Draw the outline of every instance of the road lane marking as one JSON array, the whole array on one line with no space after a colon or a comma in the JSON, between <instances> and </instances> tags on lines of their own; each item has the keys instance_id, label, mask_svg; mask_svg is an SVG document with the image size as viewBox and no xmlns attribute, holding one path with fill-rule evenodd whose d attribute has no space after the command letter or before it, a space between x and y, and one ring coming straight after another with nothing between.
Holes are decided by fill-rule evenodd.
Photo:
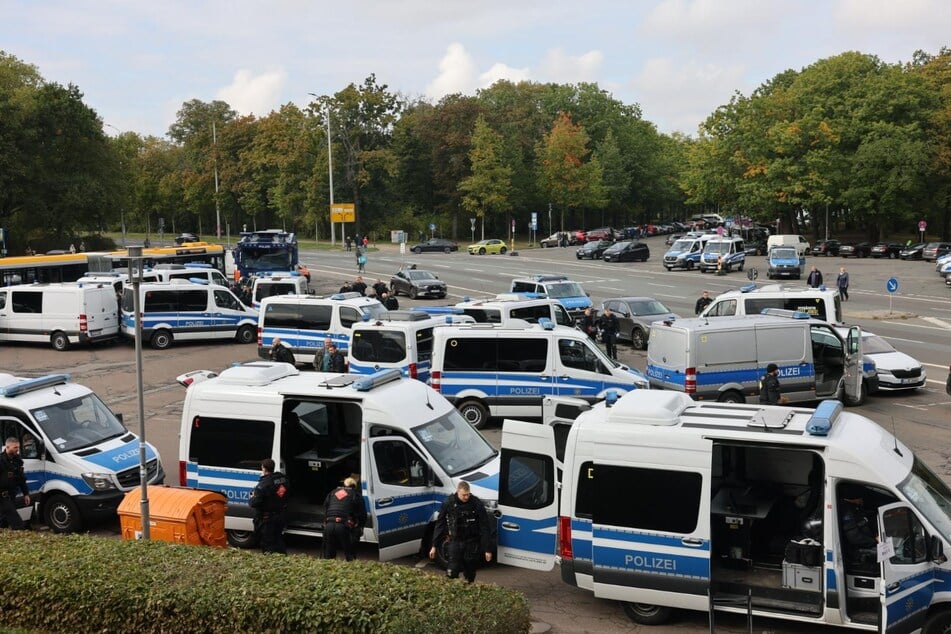
<instances>
[{"instance_id":1,"label":"road lane marking","mask_svg":"<svg viewBox=\"0 0 951 634\"><path fill-rule=\"evenodd\" d=\"M922 316L921 319L927 322L947 329L951 329L951 323L937 318L936 317Z\"/></svg>"},{"instance_id":2,"label":"road lane marking","mask_svg":"<svg viewBox=\"0 0 951 634\"><path fill-rule=\"evenodd\" d=\"M910 339L880 335L883 339L890 340L908 342L920 344L927 345L924 341Z\"/></svg>"},{"instance_id":3,"label":"road lane marking","mask_svg":"<svg viewBox=\"0 0 951 634\"><path fill-rule=\"evenodd\" d=\"M680 299L687 299L687 297L686 296L682 296L669 294L656 293L655 295L658 297L664 297Z\"/></svg>"},{"instance_id":4,"label":"road lane marking","mask_svg":"<svg viewBox=\"0 0 951 634\"><path fill-rule=\"evenodd\" d=\"M912 327L919 328L942 331L947 331L948 328L932 326L924 326L926 325L908 323L900 321L892 321L884 320L881 322L894 325Z\"/></svg>"},{"instance_id":5,"label":"road lane marking","mask_svg":"<svg viewBox=\"0 0 951 634\"><path fill-rule=\"evenodd\" d=\"M661 284L650 282L646 283L650 286L662 287L667 288L678 288L678 286L676 285Z\"/></svg>"}]
</instances>

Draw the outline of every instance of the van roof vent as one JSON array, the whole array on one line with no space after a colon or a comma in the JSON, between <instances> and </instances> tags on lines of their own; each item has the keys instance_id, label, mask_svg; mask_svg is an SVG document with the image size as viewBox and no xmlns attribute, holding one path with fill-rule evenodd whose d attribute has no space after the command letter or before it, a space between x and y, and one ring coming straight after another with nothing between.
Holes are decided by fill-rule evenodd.
<instances>
[{"instance_id":1,"label":"van roof vent","mask_svg":"<svg viewBox=\"0 0 951 634\"><path fill-rule=\"evenodd\" d=\"M623 395L609 411L607 420L612 423L671 426L679 424L681 420L681 415L686 408L695 404L691 397L681 392L657 390L634 390Z\"/></svg>"},{"instance_id":2,"label":"van roof vent","mask_svg":"<svg viewBox=\"0 0 951 634\"><path fill-rule=\"evenodd\" d=\"M237 385L262 386L282 378L299 375L299 371L291 364L276 362L251 362L228 368L219 374L218 380L222 383Z\"/></svg>"}]
</instances>

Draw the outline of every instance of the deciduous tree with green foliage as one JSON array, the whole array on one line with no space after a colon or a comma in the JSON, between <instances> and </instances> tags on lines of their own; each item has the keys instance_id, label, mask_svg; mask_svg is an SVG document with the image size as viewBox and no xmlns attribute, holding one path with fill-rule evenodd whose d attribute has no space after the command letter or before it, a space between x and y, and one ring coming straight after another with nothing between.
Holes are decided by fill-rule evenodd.
<instances>
[{"instance_id":1,"label":"deciduous tree with green foliage","mask_svg":"<svg viewBox=\"0 0 951 634\"><path fill-rule=\"evenodd\" d=\"M462 207L481 220L481 236L485 239L485 227L487 219L497 232L508 223L499 222L501 216L512 208L510 197L512 186L511 182L512 170L503 164L501 158L502 141L499 135L490 128L483 117L478 117L472 137L472 148L469 155L472 173L460 182L459 189L463 192Z\"/></svg>"}]
</instances>

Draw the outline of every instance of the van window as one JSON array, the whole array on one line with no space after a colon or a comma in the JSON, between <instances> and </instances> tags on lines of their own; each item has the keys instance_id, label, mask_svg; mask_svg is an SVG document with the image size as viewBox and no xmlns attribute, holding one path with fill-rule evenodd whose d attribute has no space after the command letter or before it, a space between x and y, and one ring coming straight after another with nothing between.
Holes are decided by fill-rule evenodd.
<instances>
[{"instance_id":1,"label":"van window","mask_svg":"<svg viewBox=\"0 0 951 634\"><path fill-rule=\"evenodd\" d=\"M6 307L6 295L8 295L4 292L0 292L0 309L2 309Z\"/></svg>"},{"instance_id":2,"label":"van window","mask_svg":"<svg viewBox=\"0 0 951 634\"><path fill-rule=\"evenodd\" d=\"M31 414L45 434L60 452L75 450L98 444L106 439L124 435L127 431L103 402L94 393L44 407L31 410Z\"/></svg>"},{"instance_id":3,"label":"van window","mask_svg":"<svg viewBox=\"0 0 951 634\"><path fill-rule=\"evenodd\" d=\"M463 308L463 314L470 316L478 323L493 323L497 324L501 323L501 311L498 309L474 308Z\"/></svg>"},{"instance_id":4,"label":"van window","mask_svg":"<svg viewBox=\"0 0 951 634\"><path fill-rule=\"evenodd\" d=\"M144 313L162 312L203 312L207 310L207 289L197 290L165 290L149 291L145 293Z\"/></svg>"},{"instance_id":5,"label":"van window","mask_svg":"<svg viewBox=\"0 0 951 634\"><path fill-rule=\"evenodd\" d=\"M412 429L413 434L448 475L453 476L470 471L489 462L497 453L484 437L478 432L463 418L457 409L453 408L447 414Z\"/></svg>"},{"instance_id":6,"label":"van window","mask_svg":"<svg viewBox=\"0 0 951 634\"><path fill-rule=\"evenodd\" d=\"M555 324L573 327L574 325L574 321L565 308L560 304L559 304L552 307L555 313Z\"/></svg>"},{"instance_id":7,"label":"van window","mask_svg":"<svg viewBox=\"0 0 951 634\"><path fill-rule=\"evenodd\" d=\"M204 466L211 466L240 469L258 470L262 460L270 456L276 427L272 421L237 420L195 416L192 424L188 460Z\"/></svg>"},{"instance_id":8,"label":"van window","mask_svg":"<svg viewBox=\"0 0 951 634\"><path fill-rule=\"evenodd\" d=\"M355 308L343 306L339 311L339 317L340 323L343 328L351 328L353 324L360 320L360 314Z\"/></svg>"},{"instance_id":9,"label":"van window","mask_svg":"<svg viewBox=\"0 0 951 634\"><path fill-rule=\"evenodd\" d=\"M524 509L539 509L552 503L553 489L547 484L554 481L553 460L548 456L540 456L536 454L525 454L515 451L505 451L500 467L500 481L505 483L501 488L500 503Z\"/></svg>"},{"instance_id":10,"label":"van window","mask_svg":"<svg viewBox=\"0 0 951 634\"><path fill-rule=\"evenodd\" d=\"M610 374L610 373L594 352L581 341L574 339L559 339L558 343L558 347L561 364L566 367L605 374Z\"/></svg>"},{"instance_id":11,"label":"van window","mask_svg":"<svg viewBox=\"0 0 951 634\"><path fill-rule=\"evenodd\" d=\"M12 309L14 313L42 313L42 299L43 295L41 292L19 291L12 291Z\"/></svg>"},{"instance_id":12,"label":"van window","mask_svg":"<svg viewBox=\"0 0 951 634\"><path fill-rule=\"evenodd\" d=\"M417 331L416 334L416 344L417 362L428 361L431 359L433 347L433 328L425 328Z\"/></svg>"},{"instance_id":13,"label":"van window","mask_svg":"<svg viewBox=\"0 0 951 634\"><path fill-rule=\"evenodd\" d=\"M354 344L350 353L355 360L371 362L396 363L402 361L406 358L406 342L404 333L400 331L386 330L362 330L354 333L353 338ZM430 351L431 349L431 329L430 331Z\"/></svg>"},{"instance_id":14,"label":"van window","mask_svg":"<svg viewBox=\"0 0 951 634\"><path fill-rule=\"evenodd\" d=\"M521 319L531 323L538 323L539 318L551 318L551 311L550 306L546 304L541 305L522 307L512 309L510 313L510 318Z\"/></svg>"},{"instance_id":15,"label":"van window","mask_svg":"<svg viewBox=\"0 0 951 634\"><path fill-rule=\"evenodd\" d=\"M222 290L214 290L214 296L216 307L240 311L244 310L240 302L230 292Z\"/></svg>"},{"instance_id":16,"label":"van window","mask_svg":"<svg viewBox=\"0 0 951 634\"><path fill-rule=\"evenodd\" d=\"M288 305L287 307L295 310L295 320L293 325L289 327L305 330L320 330L325 331L330 329L332 313L332 307L328 305L304 303L298 305ZM280 306L280 303L273 306Z\"/></svg>"},{"instance_id":17,"label":"van window","mask_svg":"<svg viewBox=\"0 0 951 634\"><path fill-rule=\"evenodd\" d=\"M717 302L710 308L709 312L704 313L708 317L725 316L732 316L736 314L736 306L737 304L735 299L730 299Z\"/></svg>"},{"instance_id":18,"label":"van window","mask_svg":"<svg viewBox=\"0 0 951 634\"><path fill-rule=\"evenodd\" d=\"M298 294L296 284L282 282L280 283L273 283L259 284L255 290L254 300L260 302L263 298L279 295L289 295Z\"/></svg>"},{"instance_id":19,"label":"van window","mask_svg":"<svg viewBox=\"0 0 951 634\"><path fill-rule=\"evenodd\" d=\"M299 318L299 307L292 304L287 304L275 303L267 306L265 311L264 320L266 327L279 328L297 329Z\"/></svg>"},{"instance_id":20,"label":"van window","mask_svg":"<svg viewBox=\"0 0 951 634\"><path fill-rule=\"evenodd\" d=\"M417 487L426 485L426 472L421 466L427 463L423 459L405 440L399 439L377 441L373 446L374 459L380 483L400 486Z\"/></svg>"},{"instance_id":21,"label":"van window","mask_svg":"<svg viewBox=\"0 0 951 634\"><path fill-rule=\"evenodd\" d=\"M516 282L513 282L512 289L512 293L533 293L540 292L536 284L532 282Z\"/></svg>"},{"instance_id":22,"label":"van window","mask_svg":"<svg viewBox=\"0 0 951 634\"><path fill-rule=\"evenodd\" d=\"M444 364L444 370L516 372L539 372L544 370L547 365L548 353L548 340L541 338L507 338L500 340L493 338L453 338L447 340Z\"/></svg>"},{"instance_id":23,"label":"van window","mask_svg":"<svg viewBox=\"0 0 951 634\"><path fill-rule=\"evenodd\" d=\"M449 371L481 371L494 370L497 365L497 347L495 338L451 338L446 341L445 347L444 370Z\"/></svg>"},{"instance_id":24,"label":"van window","mask_svg":"<svg viewBox=\"0 0 951 634\"><path fill-rule=\"evenodd\" d=\"M702 475L694 472L628 467L588 463L581 466L576 508L581 507L581 501L586 500L589 515L596 524L680 534L690 534L697 528L702 488ZM617 491L636 491L637 502L630 504L617 504Z\"/></svg>"},{"instance_id":25,"label":"van window","mask_svg":"<svg viewBox=\"0 0 951 634\"><path fill-rule=\"evenodd\" d=\"M536 338L517 339L506 339L500 342L498 353L498 364L497 369L501 372L540 372L546 369L548 357L548 340Z\"/></svg>"}]
</instances>

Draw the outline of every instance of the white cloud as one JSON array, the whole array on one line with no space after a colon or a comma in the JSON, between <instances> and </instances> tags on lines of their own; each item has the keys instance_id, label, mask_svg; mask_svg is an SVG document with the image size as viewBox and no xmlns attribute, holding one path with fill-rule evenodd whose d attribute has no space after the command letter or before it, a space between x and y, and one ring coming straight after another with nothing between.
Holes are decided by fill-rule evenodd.
<instances>
[{"instance_id":1,"label":"white cloud","mask_svg":"<svg viewBox=\"0 0 951 634\"><path fill-rule=\"evenodd\" d=\"M499 80L505 79L516 83L522 81L530 79L530 72L528 68L514 68L502 63L495 63L490 69L479 76L480 88L487 88Z\"/></svg>"},{"instance_id":2,"label":"white cloud","mask_svg":"<svg viewBox=\"0 0 951 634\"><path fill-rule=\"evenodd\" d=\"M265 116L277 106L287 78L286 73L283 69L265 72L256 76L249 69L240 69L235 74L232 83L217 92L216 97L226 102L240 114L254 114L258 116Z\"/></svg>"},{"instance_id":3,"label":"white cloud","mask_svg":"<svg viewBox=\"0 0 951 634\"><path fill-rule=\"evenodd\" d=\"M648 31L660 30L669 33L722 32L725 37L730 37L743 27L758 23L773 23L774 29L777 16L782 14L781 7L777 7L775 2L763 2L759 0L662 0L648 15L643 25L643 30Z\"/></svg>"},{"instance_id":4,"label":"white cloud","mask_svg":"<svg viewBox=\"0 0 951 634\"><path fill-rule=\"evenodd\" d=\"M425 92L430 98L438 99L448 94L459 93L469 93L474 90L476 81L476 67L471 57L461 43L453 43L448 46L446 53L439 63L439 74L426 88Z\"/></svg>"},{"instance_id":5,"label":"white cloud","mask_svg":"<svg viewBox=\"0 0 951 634\"><path fill-rule=\"evenodd\" d=\"M886 29L921 24L923 20L938 19L948 12L943 0L936 2L925 0L903 0L899 3L892 0L842 0L835 11L836 21L850 29L865 27Z\"/></svg>"},{"instance_id":6,"label":"white cloud","mask_svg":"<svg viewBox=\"0 0 951 634\"><path fill-rule=\"evenodd\" d=\"M547 81L558 83L573 83L597 81L604 60L604 54L598 50L593 50L578 56L567 55L563 50L557 48L548 51L542 61L540 68L540 75Z\"/></svg>"}]
</instances>

